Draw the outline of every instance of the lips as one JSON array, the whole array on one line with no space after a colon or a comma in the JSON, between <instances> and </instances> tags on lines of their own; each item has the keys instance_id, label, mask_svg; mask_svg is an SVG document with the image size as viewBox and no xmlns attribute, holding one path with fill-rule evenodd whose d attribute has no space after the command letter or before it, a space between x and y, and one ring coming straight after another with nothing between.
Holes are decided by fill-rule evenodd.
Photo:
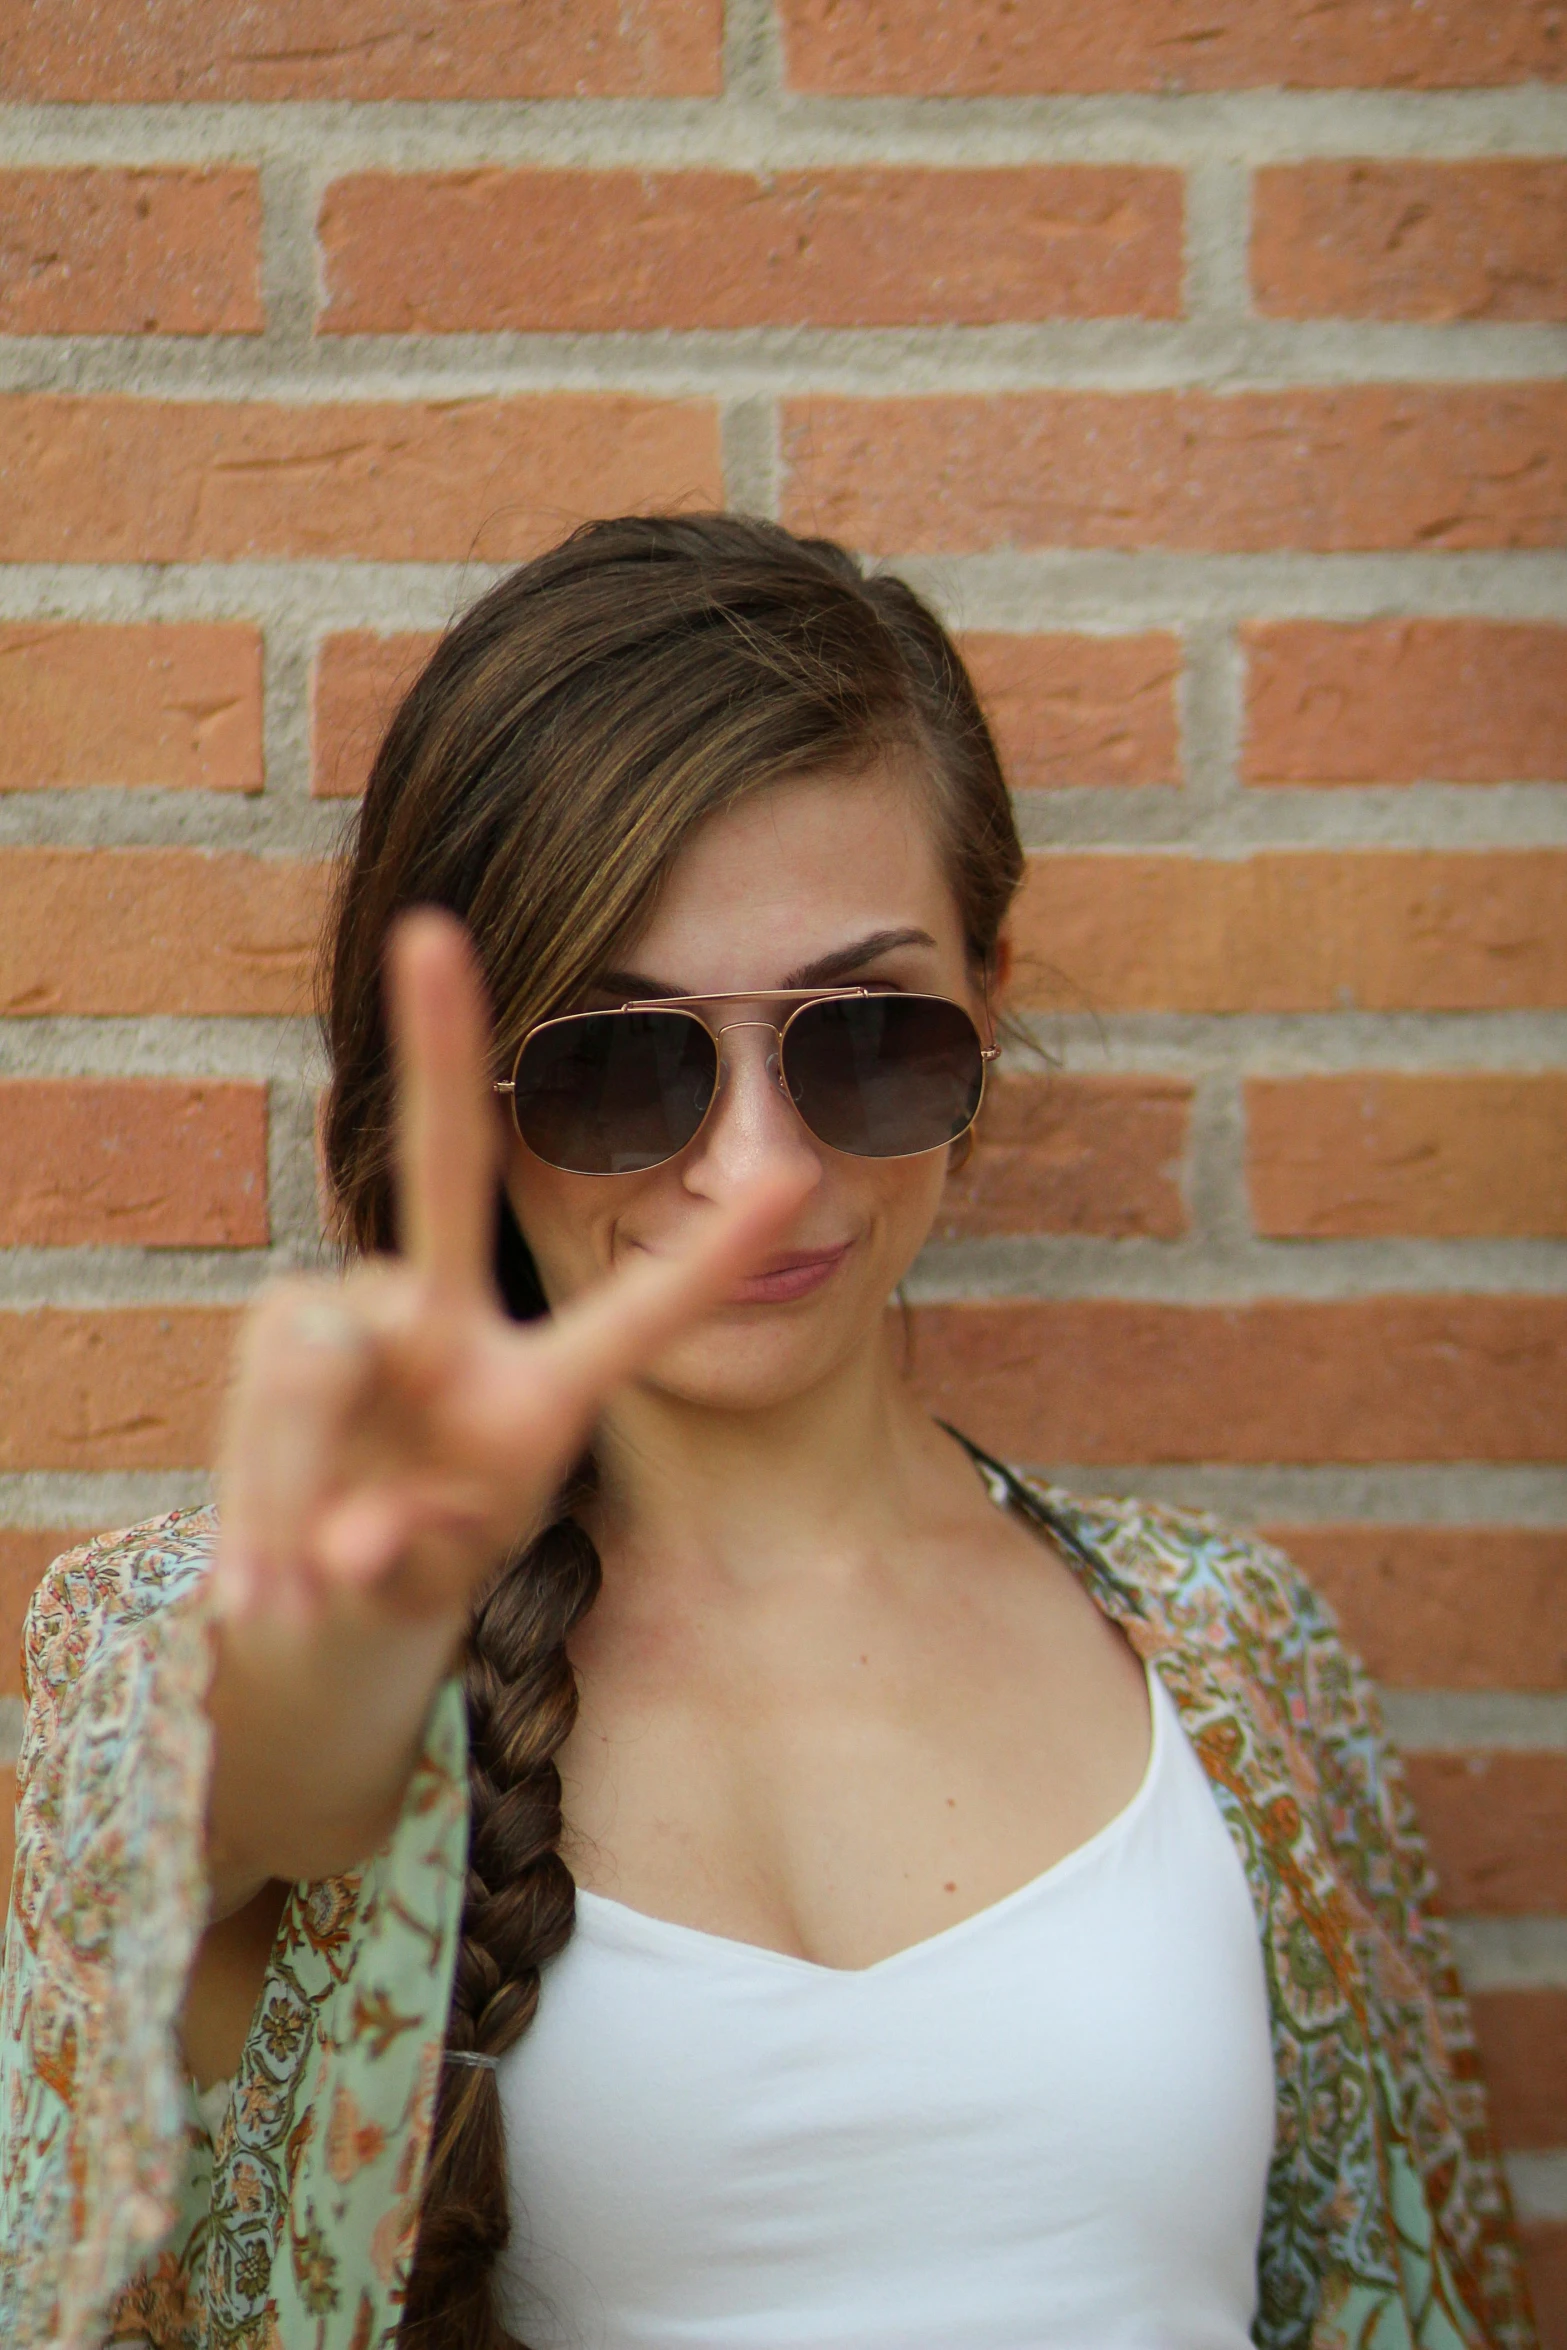
<instances>
[{"instance_id":1,"label":"lips","mask_svg":"<svg viewBox=\"0 0 1567 2350\"><path fill-rule=\"evenodd\" d=\"M772 1263L738 1283L728 1302L739 1304L788 1302L808 1295L823 1286L845 1259L852 1244L848 1241L830 1249L807 1251L794 1250L778 1256Z\"/></svg>"}]
</instances>

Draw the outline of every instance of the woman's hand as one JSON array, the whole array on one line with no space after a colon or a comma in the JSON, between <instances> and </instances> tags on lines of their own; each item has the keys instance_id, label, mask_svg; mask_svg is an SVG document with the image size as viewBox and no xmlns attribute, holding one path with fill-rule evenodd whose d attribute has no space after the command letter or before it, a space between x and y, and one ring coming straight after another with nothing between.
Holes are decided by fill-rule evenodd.
<instances>
[{"instance_id":1,"label":"woman's hand","mask_svg":"<svg viewBox=\"0 0 1567 2350\"><path fill-rule=\"evenodd\" d=\"M257 1303L243 1337L221 1455L219 1581L226 1612L317 1609L337 1589L403 1614L465 1615L475 1586L539 1520L613 1390L728 1294L800 1202L801 1187L768 1178L712 1222L682 1255L640 1259L542 1323L520 1326L505 1318L492 1275L499 1150L481 991L465 935L454 919L430 910L406 917L391 942L391 1022L397 1066L397 1164L404 1256L366 1263L343 1279L280 1283Z\"/></svg>"},{"instance_id":2,"label":"woman's hand","mask_svg":"<svg viewBox=\"0 0 1567 2350\"><path fill-rule=\"evenodd\" d=\"M211 1709L218 1740L209 1844L218 1916L270 1877L323 1875L363 1857L395 1819L432 1691L459 1647L477 1588L540 1523L611 1393L731 1292L801 1202L796 1184L767 1178L704 1224L679 1256L641 1258L544 1321L520 1327L506 1318L491 1277L500 1138L487 1067L487 1016L466 935L454 919L430 910L405 917L391 940L389 982L397 1073L396 1152L403 1255L362 1264L344 1279L284 1282L256 1303L242 1337L219 1461L220 1537L214 1571L220 1642Z\"/></svg>"}]
</instances>

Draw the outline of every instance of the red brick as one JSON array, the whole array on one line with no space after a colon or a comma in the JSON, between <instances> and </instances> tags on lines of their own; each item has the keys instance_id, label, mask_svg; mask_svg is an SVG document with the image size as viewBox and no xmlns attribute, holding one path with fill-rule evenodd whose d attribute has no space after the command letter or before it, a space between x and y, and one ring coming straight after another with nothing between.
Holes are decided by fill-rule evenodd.
<instances>
[{"instance_id":1,"label":"red brick","mask_svg":"<svg viewBox=\"0 0 1567 2350\"><path fill-rule=\"evenodd\" d=\"M1567 32L1556 0L1385 0L1374 6L1323 7L1318 0L1112 0L1091 8L1065 0L905 0L781 0L788 78L796 89L843 94L1025 95L1029 93L1212 90L1249 86L1438 88L1562 79L1567 69Z\"/></svg>"},{"instance_id":2,"label":"red brick","mask_svg":"<svg viewBox=\"0 0 1567 2350\"><path fill-rule=\"evenodd\" d=\"M309 1011L312 969L326 911L329 871L323 864L169 848L96 851L70 848L0 849L0 1016L300 1015Z\"/></svg>"},{"instance_id":3,"label":"red brick","mask_svg":"<svg viewBox=\"0 0 1567 2350\"><path fill-rule=\"evenodd\" d=\"M1191 1087L1184 1081L1151 1077L1026 1076L1009 1074L990 1080L973 1153L964 1167L949 1178L935 1232L944 1239L1050 1232L1173 1239L1187 1230L1189 1219L1181 1181L1190 1119Z\"/></svg>"},{"instance_id":4,"label":"red brick","mask_svg":"<svg viewBox=\"0 0 1567 2350\"><path fill-rule=\"evenodd\" d=\"M374 754L398 703L439 641L439 632L407 632L384 636L366 632L344 632L324 639L317 651L311 683L311 790L315 796L353 796L363 789Z\"/></svg>"},{"instance_id":5,"label":"red brick","mask_svg":"<svg viewBox=\"0 0 1567 2350\"><path fill-rule=\"evenodd\" d=\"M1105 1012L1148 1010L1193 1013L1560 1008L1567 1003L1567 853L1559 851L1367 851L1270 851L1234 858L1202 858L1182 852L1062 851L1033 855L1015 919L1020 1002Z\"/></svg>"},{"instance_id":6,"label":"red brick","mask_svg":"<svg viewBox=\"0 0 1567 2350\"><path fill-rule=\"evenodd\" d=\"M961 640L962 651L983 700L1013 789L1032 790L1074 786L1171 785L1181 782L1178 698L1182 664L1180 639L1166 632L1124 637L1057 634L970 633Z\"/></svg>"},{"instance_id":7,"label":"red brick","mask_svg":"<svg viewBox=\"0 0 1567 2350\"><path fill-rule=\"evenodd\" d=\"M1475 1997L1471 2005L1489 2093L1492 2121L1499 2144L1517 2150L1553 2148L1567 2142L1567 1990L1535 1989L1488 1992Z\"/></svg>"},{"instance_id":8,"label":"red brick","mask_svg":"<svg viewBox=\"0 0 1567 2350\"><path fill-rule=\"evenodd\" d=\"M154 1080L0 1079L0 1246L137 1245L155 1247L260 1247L269 1239L267 1196L267 1110L263 1086Z\"/></svg>"},{"instance_id":9,"label":"red brick","mask_svg":"<svg viewBox=\"0 0 1567 2350\"><path fill-rule=\"evenodd\" d=\"M0 1312L0 1472L133 1470L206 1467L238 1314L231 1308L171 1306L91 1310L41 1309L29 1312Z\"/></svg>"},{"instance_id":10,"label":"red brick","mask_svg":"<svg viewBox=\"0 0 1567 2350\"><path fill-rule=\"evenodd\" d=\"M0 399L0 561L228 562L257 557L354 557L393 561L508 560L537 552L586 516L681 502L722 502L717 413L708 402L662 402L617 394L558 394L437 401L272 404L21 395Z\"/></svg>"},{"instance_id":11,"label":"red brick","mask_svg":"<svg viewBox=\"0 0 1567 2350\"><path fill-rule=\"evenodd\" d=\"M1417 1753L1407 1758L1410 1789L1428 1837L1445 1911L1455 1914L1528 1915L1567 1910L1567 1756L1548 1752Z\"/></svg>"},{"instance_id":12,"label":"red brick","mask_svg":"<svg viewBox=\"0 0 1567 2350\"><path fill-rule=\"evenodd\" d=\"M1271 1237L1567 1237L1567 1074L1358 1072L1353 1074L1253 1081L1246 1085L1247 1169L1254 1224Z\"/></svg>"},{"instance_id":13,"label":"red brick","mask_svg":"<svg viewBox=\"0 0 1567 2350\"><path fill-rule=\"evenodd\" d=\"M1540 2335L1541 2350L1567 2350L1567 2222L1534 2222L1523 2225L1520 2231Z\"/></svg>"},{"instance_id":14,"label":"red brick","mask_svg":"<svg viewBox=\"0 0 1567 2350\"><path fill-rule=\"evenodd\" d=\"M1510 159L1475 162L1328 160L1261 170L1254 181L1251 265L1254 300L1263 313L1280 317L1373 317L1432 322L1466 319L1513 321L1567 319L1567 160Z\"/></svg>"},{"instance_id":15,"label":"red brick","mask_svg":"<svg viewBox=\"0 0 1567 2350\"><path fill-rule=\"evenodd\" d=\"M259 792L264 786L262 642L255 628L230 624L83 625L40 620L0 627L0 792L102 785Z\"/></svg>"},{"instance_id":16,"label":"red brick","mask_svg":"<svg viewBox=\"0 0 1567 2350\"><path fill-rule=\"evenodd\" d=\"M1182 189L1178 173L1121 166L1070 165L990 170L892 168L775 173L491 170L421 175L367 174L333 184L319 219L328 295L321 326L343 333L690 330L802 325L832 328L985 323L1125 315L1178 317L1182 306Z\"/></svg>"},{"instance_id":17,"label":"red brick","mask_svg":"<svg viewBox=\"0 0 1567 2350\"><path fill-rule=\"evenodd\" d=\"M1287 1551L1335 1610L1350 1642L1378 1679L1391 1686L1455 1690L1567 1690L1567 1529L1475 1525L1433 1526L1343 1523L1270 1527L1267 1533Z\"/></svg>"},{"instance_id":18,"label":"red brick","mask_svg":"<svg viewBox=\"0 0 1567 2350\"><path fill-rule=\"evenodd\" d=\"M1203 552L1434 550L1559 547L1567 535L1567 385L1551 383L1466 385L1378 384L1279 391L1061 391L875 399L804 396L784 402L785 520L879 554L973 553L1002 548L1066 547Z\"/></svg>"},{"instance_id":19,"label":"red brick","mask_svg":"<svg viewBox=\"0 0 1567 2350\"><path fill-rule=\"evenodd\" d=\"M1182 1305L1100 1297L928 1306L916 1318L915 1372L927 1400L981 1442L1018 1461L1094 1464L1217 1462L1294 1464L1447 1461L1560 1462L1567 1447L1561 1404L1567 1389L1567 1296L1445 1294L1440 1296L1372 1295L1333 1301L1267 1299L1234 1305Z\"/></svg>"},{"instance_id":20,"label":"red brick","mask_svg":"<svg viewBox=\"0 0 1567 2350\"><path fill-rule=\"evenodd\" d=\"M20 1647L23 1618L34 1588L45 1569L59 1556L89 1538L85 1532L56 1529L37 1530L0 1527L0 1697L22 1694Z\"/></svg>"},{"instance_id":21,"label":"red brick","mask_svg":"<svg viewBox=\"0 0 1567 2350\"><path fill-rule=\"evenodd\" d=\"M260 284L261 197L257 173L244 170L82 168L0 172L0 334L260 333L265 323Z\"/></svg>"},{"instance_id":22,"label":"red brick","mask_svg":"<svg viewBox=\"0 0 1567 2350\"><path fill-rule=\"evenodd\" d=\"M1247 784L1372 784L1567 781L1567 627L1468 619L1401 619L1366 623L1307 621L1256 623L1241 630L1247 665L1247 703L1243 774Z\"/></svg>"},{"instance_id":23,"label":"red brick","mask_svg":"<svg viewBox=\"0 0 1567 2350\"><path fill-rule=\"evenodd\" d=\"M722 0L252 0L244 8L214 7L209 0L75 0L65 9L48 0L0 0L0 93L13 100L128 103L311 100L444 100L713 95L721 90Z\"/></svg>"}]
</instances>

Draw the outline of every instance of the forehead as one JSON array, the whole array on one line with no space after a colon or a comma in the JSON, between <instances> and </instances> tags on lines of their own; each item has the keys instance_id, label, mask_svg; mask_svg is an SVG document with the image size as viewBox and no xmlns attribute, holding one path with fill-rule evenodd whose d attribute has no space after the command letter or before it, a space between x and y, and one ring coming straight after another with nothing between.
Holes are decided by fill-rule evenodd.
<instances>
[{"instance_id":1,"label":"forehead","mask_svg":"<svg viewBox=\"0 0 1567 2350\"><path fill-rule=\"evenodd\" d=\"M747 966L722 984L762 985L758 963L794 966L876 931L918 928L930 932L942 961L963 956L962 922L935 836L928 794L916 780L879 770L852 777L825 776L791 780L759 790L705 823L675 862L635 943L638 968L685 975L697 970L696 984L720 985L710 963Z\"/></svg>"}]
</instances>

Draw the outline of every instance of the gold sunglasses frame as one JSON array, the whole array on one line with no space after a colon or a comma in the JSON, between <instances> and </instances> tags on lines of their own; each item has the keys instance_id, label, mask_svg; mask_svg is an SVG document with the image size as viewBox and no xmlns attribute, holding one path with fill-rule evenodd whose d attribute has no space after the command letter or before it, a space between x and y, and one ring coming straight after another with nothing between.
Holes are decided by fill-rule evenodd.
<instances>
[{"instance_id":1,"label":"gold sunglasses frame","mask_svg":"<svg viewBox=\"0 0 1567 2350\"><path fill-rule=\"evenodd\" d=\"M769 1028L776 1038L777 1083L780 1093L821 1148L835 1148L813 1132L784 1083L783 1054L787 1032L801 1014L823 1002L884 996L934 1001L956 1007L970 1022L979 1043L981 1066L980 1092L972 1116L959 1132L918 1152L875 1154L888 1159L912 1158L947 1148L971 1132L983 1105L990 1063L999 1057L1001 1047L984 1043L982 1033L967 1008L955 999L924 991L853 986L805 991L786 989L721 991L713 994L634 999L600 1010L611 1013L682 1010L706 1029L719 1056L719 1080L700 1122L685 1145L638 1173L671 1163L696 1141L718 1101L722 1076L722 1039L731 1029L751 1027ZM783 1000L796 1006L782 1024L763 1020L729 1021L714 1027L695 1007L735 1002L751 1004ZM492 1091L510 1098L513 1127L526 1147L531 1150L516 1115L516 1072L528 1044L545 1030L602 1013L561 1014L534 1024L522 1038L513 1061L512 1079L495 1081ZM596 1176L616 1171L596 1170L560 1170Z\"/></svg>"}]
</instances>

